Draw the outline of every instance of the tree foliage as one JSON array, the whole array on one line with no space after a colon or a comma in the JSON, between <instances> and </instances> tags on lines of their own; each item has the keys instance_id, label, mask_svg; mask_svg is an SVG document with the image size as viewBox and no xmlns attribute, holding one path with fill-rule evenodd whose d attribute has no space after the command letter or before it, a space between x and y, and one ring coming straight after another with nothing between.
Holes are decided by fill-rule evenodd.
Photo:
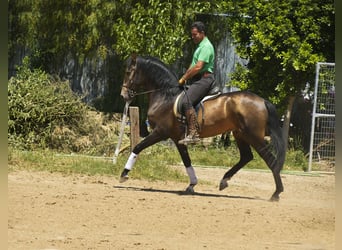
<instances>
[{"instance_id":1,"label":"tree foliage","mask_svg":"<svg viewBox=\"0 0 342 250\"><path fill-rule=\"evenodd\" d=\"M115 35L112 28L118 15L121 11L115 1L109 1L93 0L89 1L81 0L65 0L55 1L33 0L28 0L24 1L10 1L9 6L9 24L10 30L9 49L10 57L15 52L11 49L16 49L15 45L24 47L29 50L32 58L31 62L38 67L40 66L49 71L59 68L68 55L82 63L86 57L91 55L97 57L105 58L111 51L111 47L115 42Z\"/></svg>"},{"instance_id":2,"label":"tree foliage","mask_svg":"<svg viewBox=\"0 0 342 250\"><path fill-rule=\"evenodd\" d=\"M235 20L232 30L240 56L250 59L246 71L240 70L234 79L243 80L240 86L269 98L276 103L283 101L286 97L298 94L304 87L307 82L313 82L315 64L320 61L334 61L334 44L335 40L334 31L334 4L332 0L327 1L309 0L274 1L254 0L244 0L228 6L232 12ZM227 6L223 5L223 9L227 9ZM240 84L237 80L233 84Z\"/></svg>"},{"instance_id":3,"label":"tree foliage","mask_svg":"<svg viewBox=\"0 0 342 250\"><path fill-rule=\"evenodd\" d=\"M244 79L245 87L269 97L278 102L290 93L294 95L312 76L314 64L318 61L334 61L334 5L333 0L324 1L314 0L269 1L261 0L226 1L201 1L123 0L116 1L108 0L63 0L57 1L31 0L10 0L9 5L9 53L11 58L19 46L29 50L37 66L54 68L59 66L70 54L82 62L86 56L105 57L110 54L118 54L124 59L134 52L156 56L167 63L171 63L182 57L184 46L189 39L189 24L201 14L215 14L220 12L229 15L231 28L240 56L249 59L248 72L244 75L240 72L240 79ZM226 32L222 25L224 18L216 22L216 33Z\"/></svg>"},{"instance_id":4,"label":"tree foliage","mask_svg":"<svg viewBox=\"0 0 342 250\"><path fill-rule=\"evenodd\" d=\"M189 22L193 21L196 14L210 11L213 8L211 3L207 1L179 1L173 0L169 1L155 0L146 0L137 2L126 1L131 6L123 16L119 18L114 28L117 35L117 43L113 46L116 51L125 57L129 56L133 52L155 56L160 58L167 63L171 63L182 56L184 44L189 40Z\"/></svg>"},{"instance_id":5,"label":"tree foliage","mask_svg":"<svg viewBox=\"0 0 342 250\"><path fill-rule=\"evenodd\" d=\"M11 57L19 45L28 49L32 56L36 58L37 66L42 66L59 64L70 54L82 62L86 56L96 56L104 58L110 54L118 54L124 59L134 52L156 56L168 63L172 62L182 56L182 49L185 43L189 38L188 32L189 22L193 21L196 13L210 12L215 6L208 1L176 1L146 0L142 1L130 0L113 1L109 0L67 0L55 1L33 0L18 1L12 0L9 4L9 25L10 29L9 52Z\"/></svg>"}]
</instances>

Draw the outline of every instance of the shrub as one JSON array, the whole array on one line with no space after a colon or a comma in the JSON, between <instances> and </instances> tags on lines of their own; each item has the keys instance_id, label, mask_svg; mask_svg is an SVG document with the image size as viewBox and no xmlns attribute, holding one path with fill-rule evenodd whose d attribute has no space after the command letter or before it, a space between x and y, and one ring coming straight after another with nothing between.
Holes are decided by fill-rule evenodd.
<instances>
[{"instance_id":1,"label":"shrub","mask_svg":"<svg viewBox=\"0 0 342 250\"><path fill-rule=\"evenodd\" d=\"M17 75L9 80L8 87L8 135L9 143L17 147L24 149L44 148L51 146L51 134L54 129L65 126L78 129L81 133L83 121L88 108L70 89L68 81L61 81L52 77L39 69L30 69L29 59L25 57L22 65L18 67L18 71Z\"/></svg>"}]
</instances>

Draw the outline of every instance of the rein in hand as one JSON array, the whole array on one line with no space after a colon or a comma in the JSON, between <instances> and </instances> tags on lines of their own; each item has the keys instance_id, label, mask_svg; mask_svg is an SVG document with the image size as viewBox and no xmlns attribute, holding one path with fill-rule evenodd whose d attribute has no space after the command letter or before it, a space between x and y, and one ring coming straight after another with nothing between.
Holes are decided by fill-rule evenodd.
<instances>
[{"instance_id":1,"label":"rein in hand","mask_svg":"<svg viewBox=\"0 0 342 250\"><path fill-rule=\"evenodd\" d=\"M139 92L133 91L135 90L130 89L125 86L128 89L129 95L131 98L134 98L135 96L147 94L159 91L165 88L161 88L145 91ZM177 88L180 86L173 86L175 87L171 87L173 88ZM185 91L185 86L184 89Z\"/></svg>"}]
</instances>

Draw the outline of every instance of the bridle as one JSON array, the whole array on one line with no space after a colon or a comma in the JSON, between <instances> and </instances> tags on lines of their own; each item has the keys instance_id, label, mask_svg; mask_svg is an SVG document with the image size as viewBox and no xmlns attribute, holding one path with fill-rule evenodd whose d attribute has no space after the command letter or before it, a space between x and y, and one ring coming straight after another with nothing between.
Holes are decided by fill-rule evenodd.
<instances>
[{"instance_id":1,"label":"bridle","mask_svg":"<svg viewBox=\"0 0 342 250\"><path fill-rule=\"evenodd\" d=\"M132 65L134 66L131 66L131 69L126 71L126 73L129 73L129 80L128 78L129 87L125 82L122 86L122 88L126 88L128 92L129 97L133 98L136 94L136 93L133 89L129 88L133 85L133 79L136 69L136 65Z\"/></svg>"}]
</instances>

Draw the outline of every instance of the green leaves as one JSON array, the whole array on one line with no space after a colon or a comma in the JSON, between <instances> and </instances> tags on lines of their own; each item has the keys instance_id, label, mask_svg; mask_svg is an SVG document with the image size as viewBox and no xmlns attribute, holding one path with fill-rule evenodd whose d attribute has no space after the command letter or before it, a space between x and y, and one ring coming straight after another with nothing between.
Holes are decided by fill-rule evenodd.
<instances>
[{"instance_id":1,"label":"green leaves","mask_svg":"<svg viewBox=\"0 0 342 250\"><path fill-rule=\"evenodd\" d=\"M36 64L49 72L64 63L65 58L79 59L80 64L89 55L105 58L110 54L120 55L122 59L127 58L132 52L157 56L167 63L172 63L183 56L183 49L190 40L189 26L195 17L208 18L204 14L222 13L228 16L228 27L223 18L216 22L212 17L208 23L211 41L219 41L223 33L228 31L232 33L240 56L249 59L248 72L245 72L241 85L263 96L280 100L279 96L292 95L307 82L313 82L314 64L318 61L334 61L335 42L334 4L333 0L322 1L318 0L263 1L259 0L225 1L145 0L141 1L131 0L89 0L63 0L57 1L28 0L24 1L9 1L9 53L11 58L20 47L32 51ZM277 88L279 84L290 85L285 88ZM286 94L278 91L294 91Z\"/></svg>"},{"instance_id":2,"label":"green leaves","mask_svg":"<svg viewBox=\"0 0 342 250\"><path fill-rule=\"evenodd\" d=\"M234 23L232 33L237 43L237 49L241 56L247 57L250 61L247 75L248 83L246 86L246 81L241 85L255 92L278 103L287 96L297 94L299 90L303 88L306 82L314 82L314 66L319 61L329 61L334 60L333 54L334 34L334 15L333 0L322 2L317 0L281 1L244 0L237 3L234 7L235 13L239 13L245 17L241 18L238 14L234 15L238 17Z\"/></svg>"},{"instance_id":3,"label":"green leaves","mask_svg":"<svg viewBox=\"0 0 342 250\"><path fill-rule=\"evenodd\" d=\"M103 58L110 54L118 54L123 58L129 56L133 51L159 57L167 63L173 62L182 56L182 48L189 38L189 23L193 21L196 14L210 12L213 5L206 1L186 1L172 0L168 1L156 0L145 0L141 1L129 0L114 1L110 0L94 0L86 1L82 0L62 1L27 0L29 1L10 1L9 5L10 53L14 53L18 44L33 51L37 51L39 56L36 61L41 61L43 66L50 66L70 55L77 58L81 64L88 55L96 53Z\"/></svg>"},{"instance_id":4,"label":"green leaves","mask_svg":"<svg viewBox=\"0 0 342 250\"><path fill-rule=\"evenodd\" d=\"M132 52L136 52L140 54L146 54L159 57L167 63L171 63L182 56L183 52L182 50L184 45L189 39L188 23L194 19L195 13L201 13L209 10L211 6L210 2L199 1L201 2L187 1L174 1L149 0L136 3L129 8L122 16L124 17L119 17L113 27L116 34L117 42L112 46L123 58L128 57Z\"/></svg>"}]
</instances>

